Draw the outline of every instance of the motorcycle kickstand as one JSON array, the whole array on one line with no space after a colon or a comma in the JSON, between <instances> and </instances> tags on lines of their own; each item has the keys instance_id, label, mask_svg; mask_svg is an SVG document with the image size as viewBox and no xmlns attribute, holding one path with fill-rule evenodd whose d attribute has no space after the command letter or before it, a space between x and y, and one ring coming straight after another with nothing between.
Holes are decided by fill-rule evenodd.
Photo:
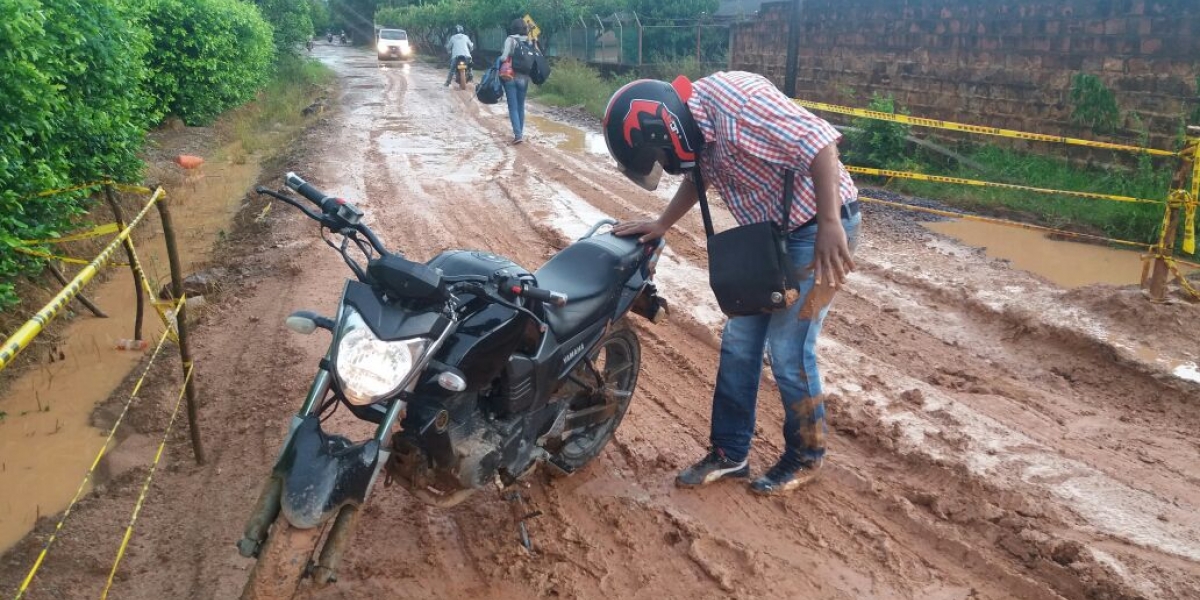
<instances>
[{"instance_id":1,"label":"motorcycle kickstand","mask_svg":"<svg viewBox=\"0 0 1200 600\"><path fill-rule=\"evenodd\" d=\"M541 516L543 513L539 510L530 511L525 499L519 490L514 490L506 494L502 494L502 498L510 503L513 512L514 518L517 522L520 542L527 551L532 551L532 545L527 526L525 521Z\"/></svg>"}]
</instances>

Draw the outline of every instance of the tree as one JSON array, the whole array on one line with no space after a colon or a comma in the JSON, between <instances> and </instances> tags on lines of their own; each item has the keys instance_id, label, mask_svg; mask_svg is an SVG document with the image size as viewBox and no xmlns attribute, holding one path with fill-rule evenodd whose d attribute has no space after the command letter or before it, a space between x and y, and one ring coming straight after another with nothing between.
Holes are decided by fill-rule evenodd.
<instances>
[{"instance_id":1,"label":"tree","mask_svg":"<svg viewBox=\"0 0 1200 600\"><path fill-rule=\"evenodd\" d=\"M256 0L263 17L273 28L273 38L278 56L296 53L301 45L314 33L310 2L303 0Z\"/></svg>"},{"instance_id":2,"label":"tree","mask_svg":"<svg viewBox=\"0 0 1200 600\"><path fill-rule=\"evenodd\" d=\"M327 0L308 0L310 8L310 12L314 33L319 36L331 28L330 12Z\"/></svg>"},{"instance_id":3,"label":"tree","mask_svg":"<svg viewBox=\"0 0 1200 600\"><path fill-rule=\"evenodd\" d=\"M335 31L344 30L349 34L356 43L372 43L374 39L374 18L378 3L377 0L330 0L329 6L331 23Z\"/></svg>"}]
</instances>

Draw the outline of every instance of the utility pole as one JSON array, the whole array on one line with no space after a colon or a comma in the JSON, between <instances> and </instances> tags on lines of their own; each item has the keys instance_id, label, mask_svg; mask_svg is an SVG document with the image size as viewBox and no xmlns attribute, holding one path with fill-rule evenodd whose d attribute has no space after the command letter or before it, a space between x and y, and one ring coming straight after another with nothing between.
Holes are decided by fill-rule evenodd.
<instances>
[{"instance_id":1,"label":"utility pole","mask_svg":"<svg viewBox=\"0 0 1200 600\"><path fill-rule=\"evenodd\" d=\"M794 98L796 94L796 83L798 67L798 51L800 39L800 26L803 0L793 0L788 30L788 38L784 92L790 98Z\"/></svg>"}]
</instances>

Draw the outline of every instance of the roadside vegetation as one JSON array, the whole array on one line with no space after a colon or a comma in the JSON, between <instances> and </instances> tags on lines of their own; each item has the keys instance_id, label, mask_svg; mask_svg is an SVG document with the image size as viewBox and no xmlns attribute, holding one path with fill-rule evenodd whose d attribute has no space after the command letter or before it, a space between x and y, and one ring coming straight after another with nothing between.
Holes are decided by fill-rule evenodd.
<instances>
[{"instance_id":1,"label":"roadside vegetation","mask_svg":"<svg viewBox=\"0 0 1200 600\"><path fill-rule=\"evenodd\" d=\"M92 205L88 190L40 196L41 192L108 178L130 182L140 181L144 166L139 157L145 143L145 133L172 116L189 125L207 125L223 112L257 98L265 111L289 111L297 101L294 86L313 82L321 76L295 55L298 46L313 33L313 6L323 6L323 0L131 0L0 0L0 98L0 192L0 311L19 302L14 286L20 278L40 272L43 260L14 251L26 240L51 239L76 228Z\"/></svg>"},{"instance_id":2,"label":"roadside vegetation","mask_svg":"<svg viewBox=\"0 0 1200 600\"><path fill-rule=\"evenodd\" d=\"M855 117L848 132L844 159L847 164L860 166L991 181L1052 189L1090 192L1164 201L1168 192L1174 161L1154 161L1149 155L1138 155L1132 164L1095 165L1078 163L1061 157L1023 152L987 144L962 145L953 149L963 160L956 160L912 145L906 138L911 133L908 125ZM967 186L896 178L889 179L855 176L860 182L934 199L969 210L1081 232L1146 243L1156 242L1163 215L1162 206L1043 194L1000 188ZM880 112L905 113L890 97L876 95L867 108Z\"/></svg>"}]
</instances>

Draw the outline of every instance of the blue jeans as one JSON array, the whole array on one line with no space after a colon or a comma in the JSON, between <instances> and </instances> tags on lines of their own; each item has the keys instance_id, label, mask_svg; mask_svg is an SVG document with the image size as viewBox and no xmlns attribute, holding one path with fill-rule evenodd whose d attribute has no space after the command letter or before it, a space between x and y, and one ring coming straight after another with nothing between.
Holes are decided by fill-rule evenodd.
<instances>
[{"instance_id":1,"label":"blue jeans","mask_svg":"<svg viewBox=\"0 0 1200 600\"><path fill-rule=\"evenodd\" d=\"M530 78L518 74L514 79L503 83L511 122L515 139L522 139L525 119L525 100Z\"/></svg>"},{"instance_id":2,"label":"blue jeans","mask_svg":"<svg viewBox=\"0 0 1200 600\"><path fill-rule=\"evenodd\" d=\"M765 347L769 352L772 370L782 397L786 448L781 459L789 468L812 464L824 457L826 432L825 411L816 354L816 342L831 299L821 302L809 296L814 284L814 273L808 269L814 258L817 225L794 231L788 238L788 251L797 274L799 300L786 310L768 314L729 318L724 329L712 411L711 443L731 460L742 461L748 456L755 425L755 412ZM852 250L856 247L861 220L860 213L842 221Z\"/></svg>"}]
</instances>

